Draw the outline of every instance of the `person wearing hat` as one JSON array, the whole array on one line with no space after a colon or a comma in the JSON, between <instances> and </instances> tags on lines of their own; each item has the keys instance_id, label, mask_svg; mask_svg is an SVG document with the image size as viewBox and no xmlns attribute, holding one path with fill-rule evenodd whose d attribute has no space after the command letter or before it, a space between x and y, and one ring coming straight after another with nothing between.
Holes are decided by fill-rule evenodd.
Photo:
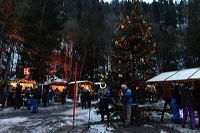
<instances>
[{"instance_id":1,"label":"person wearing hat","mask_svg":"<svg viewBox=\"0 0 200 133\"><path fill-rule=\"evenodd\" d=\"M131 89L126 86L126 84L122 84L121 86L122 90L123 94L122 92L122 97L123 109L125 117L124 119L125 121L125 125L128 125L126 126L130 125L131 119L131 111L132 97L132 93Z\"/></svg>"},{"instance_id":2,"label":"person wearing hat","mask_svg":"<svg viewBox=\"0 0 200 133\"><path fill-rule=\"evenodd\" d=\"M108 107L109 103L110 91L109 87L106 86L106 83L101 83L100 85L100 89L99 87L97 95L99 99L99 110L101 115L101 119L102 123L104 120L104 116L106 113L107 117L107 121L109 121L109 111Z\"/></svg>"}]
</instances>

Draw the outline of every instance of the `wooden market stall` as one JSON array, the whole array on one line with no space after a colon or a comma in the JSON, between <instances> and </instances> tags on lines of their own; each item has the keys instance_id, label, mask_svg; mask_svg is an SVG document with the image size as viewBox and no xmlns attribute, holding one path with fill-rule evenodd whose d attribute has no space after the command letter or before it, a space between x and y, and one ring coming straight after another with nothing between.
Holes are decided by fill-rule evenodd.
<instances>
[{"instance_id":1,"label":"wooden market stall","mask_svg":"<svg viewBox=\"0 0 200 133\"><path fill-rule=\"evenodd\" d=\"M169 95L167 96L171 98L171 94L170 90L172 83L176 83L176 85L180 84L182 85L178 87L181 89L189 86L187 86L188 83L193 86L194 90L194 91L199 92L195 95L199 95L200 94L198 89L200 88L199 82L196 82L199 84L194 83L199 80L200 80L200 68L189 68L191 69L176 70L178 71L165 72L158 75L148 80L147 83L160 83L161 85L162 94L161 94L163 99L166 101L165 103L161 118L161 121L163 121L164 114L165 110L165 107L167 103L167 100L165 100L163 96ZM186 84L184 83L187 82ZM164 90L166 91L163 91ZM167 92L169 93L166 93Z\"/></svg>"},{"instance_id":2,"label":"wooden market stall","mask_svg":"<svg viewBox=\"0 0 200 133\"><path fill-rule=\"evenodd\" d=\"M91 81L85 80L81 80L83 81L76 81L76 94L77 98L79 96L78 93L79 93L81 88L84 89L89 90L91 93L92 95L94 91L93 90L93 83ZM74 95L74 87L73 89L75 82L75 81L70 82L68 83L69 87L68 85L69 89L68 87L68 97L72 99L73 99Z\"/></svg>"},{"instance_id":3,"label":"wooden market stall","mask_svg":"<svg viewBox=\"0 0 200 133\"><path fill-rule=\"evenodd\" d=\"M17 82L18 84L19 82L22 87L22 90L25 90L26 87L33 88L35 87L36 83L36 81L35 80L23 79L16 79L14 80L10 80L9 82L10 90L15 90L17 86Z\"/></svg>"},{"instance_id":4,"label":"wooden market stall","mask_svg":"<svg viewBox=\"0 0 200 133\"><path fill-rule=\"evenodd\" d=\"M43 88L46 89L47 89L47 92L51 87L53 89L56 94L56 101L59 102L61 101L61 94L63 91L63 90L67 88L67 81L56 77L54 78L52 78L45 82L44 83Z\"/></svg>"},{"instance_id":5,"label":"wooden market stall","mask_svg":"<svg viewBox=\"0 0 200 133\"><path fill-rule=\"evenodd\" d=\"M146 81L148 83L154 83L159 82L170 81L174 82L172 81L183 81L190 80L188 81L196 80L200 80L200 68L189 68L191 69L186 69L174 71L160 73L160 74Z\"/></svg>"}]
</instances>

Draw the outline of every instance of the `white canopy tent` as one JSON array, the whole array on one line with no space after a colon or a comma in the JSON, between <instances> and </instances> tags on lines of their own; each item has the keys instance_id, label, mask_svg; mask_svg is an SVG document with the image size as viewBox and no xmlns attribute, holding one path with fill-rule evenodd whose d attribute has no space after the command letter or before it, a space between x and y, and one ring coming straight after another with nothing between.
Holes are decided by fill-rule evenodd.
<instances>
[{"instance_id":1,"label":"white canopy tent","mask_svg":"<svg viewBox=\"0 0 200 133\"><path fill-rule=\"evenodd\" d=\"M195 80L199 79L200 81L200 68L191 68L189 69L185 69L176 71L164 72L152 78L145 82L149 83L154 82L170 81L179 81L197 79Z\"/></svg>"},{"instance_id":2,"label":"white canopy tent","mask_svg":"<svg viewBox=\"0 0 200 133\"><path fill-rule=\"evenodd\" d=\"M200 70L197 71L197 72L192 75L189 79L193 80L196 79L200 79Z\"/></svg>"},{"instance_id":3,"label":"white canopy tent","mask_svg":"<svg viewBox=\"0 0 200 133\"><path fill-rule=\"evenodd\" d=\"M172 81L183 80L187 80L198 71L200 70L199 68L193 68L189 69L186 69L178 71L178 72L166 79L166 81Z\"/></svg>"},{"instance_id":4,"label":"white canopy tent","mask_svg":"<svg viewBox=\"0 0 200 133\"><path fill-rule=\"evenodd\" d=\"M158 75L148 80L147 82L159 82L164 81L171 76L178 72L179 71L172 71L170 72L165 72L161 73Z\"/></svg>"},{"instance_id":5,"label":"white canopy tent","mask_svg":"<svg viewBox=\"0 0 200 133\"><path fill-rule=\"evenodd\" d=\"M90 81L86 80L81 80L83 81L76 81L76 84L85 83L89 83L94 84ZM69 82L68 84L75 84L75 81L71 81L73 82Z\"/></svg>"},{"instance_id":6,"label":"white canopy tent","mask_svg":"<svg viewBox=\"0 0 200 133\"><path fill-rule=\"evenodd\" d=\"M54 78L52 78L48 80L45 82L44 81L44 85L48 85L56 83L54 84L65 84L66 86L67 82L67 81L56 77Z\"/></svg>"}]
</instances>

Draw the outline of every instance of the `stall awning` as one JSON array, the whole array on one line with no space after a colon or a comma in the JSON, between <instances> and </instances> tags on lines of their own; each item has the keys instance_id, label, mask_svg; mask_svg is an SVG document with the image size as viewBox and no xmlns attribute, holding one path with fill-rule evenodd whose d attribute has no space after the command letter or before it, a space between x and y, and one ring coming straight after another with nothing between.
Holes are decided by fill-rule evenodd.
<instances>
[{"instance_id":1,"label":"stall awning","mask_svg":"<svg viewBox=\"0 0 200 133\"><path fill-rule=\"evenodd\" d=\"M195 79L200 79L200 68L197 72L192 75L189 79L193 80L192 79L194 80Z\"/></svg>"},{"instance_id":2,"label":"stall awning","mask_svg":"<svg viewBox=\"0 0 200 133\"><path fill-rule=\"evenodd\" d=\"M165 72L161 73L158 75L148 80L147 82L159 82L164 81L171 76L178 72L179 71L171 71L169 72Z\"/></svg>"},{"instance_id":3,"label":"stall awning","mask_svg":"<svg viewBox=\"0 0 200 133\"><path fill-rule=\"evenodd\" d=\"M166 79L166 81L176 81L183 80L187 80L199 70L199 68L192 68L190 69L186 69L178 71L177 73Z\"/></svg>"},{"instance_id":4,"label":"stall awning","mask_svg":"<svg viewBox=\"0 0 200 133\"><path fill-rule=\"evenodd\" d=\"M86 80L81 80L83 81L76 81L76 85L77 84L82 83L87 83L94 84L90 81ZM73 82L69 82L68 84L74 84L75 82L75 81L71 81Z\"/></svg>"},{"instance_id":5,"label":"stall awning","mask_svg":"<svg viewBox=\"0 0 200 133\"><path fill-rule=\"evenodd\" d=\"M62 86L66 86L67 85L67 81L56 77L56 78L49 79L48 81L44 82L44 85L57 85L60 86L58 85Z\"/></svg>"},{"instance_id":6,"label":"stall awning","mask_svg":"<svg viewBox=\"0 0 200 133\"><path fill-rule=\"evenodd\" d=\"M155 82L170 81L180 81L192 79L200 79L200 68L192 68L188 69L180 70L176 71L164 72L148 80L147 82Z\"/></svg>"}]
</instances>

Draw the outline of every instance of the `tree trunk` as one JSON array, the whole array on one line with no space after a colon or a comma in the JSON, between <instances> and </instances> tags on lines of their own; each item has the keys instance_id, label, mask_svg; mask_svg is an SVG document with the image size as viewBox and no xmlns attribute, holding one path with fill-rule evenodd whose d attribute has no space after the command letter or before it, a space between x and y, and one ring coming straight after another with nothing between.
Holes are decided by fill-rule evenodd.
<instances>
[{"instance_id":1,"label":"tree trunk","mask_svg":"<svg viewBox=\"0 0 200 133\"><path fill-rule=\"evenodd\" d=\"M87 51L84 56L82 64L81 63L80 75L79 79L83 78L82 77L82 73L85 61L87 55Z\"/></svg>"},{"instance_id":2,"label":"tree trunk","mask_svg":"<svg viewBox=\"0 0 200 133\"><path fill-rule=\"evenodd\" d=\"M11 57L14 50L14 45L15 44L11 45L9 54L8 55L7 61L4 74L3 81L4 82L8 80L8 77L10 70Z\"/></svg>"}]
</instances>

